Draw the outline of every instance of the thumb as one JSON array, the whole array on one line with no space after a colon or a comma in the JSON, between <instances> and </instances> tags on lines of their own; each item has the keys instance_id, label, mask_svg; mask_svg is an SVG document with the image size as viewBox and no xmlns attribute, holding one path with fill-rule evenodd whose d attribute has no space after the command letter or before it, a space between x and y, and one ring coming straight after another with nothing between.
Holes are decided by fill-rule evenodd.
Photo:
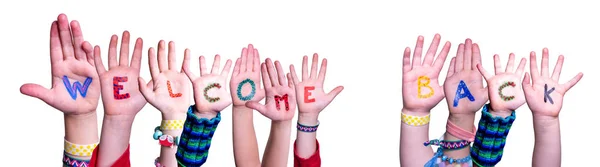
<instances>
[{"instance_id":1,"label":"thumb","mask_svg":"<svg viewBox=\"0 0 600 167\"><path fill-rule=\"evenodd\" d=\"M266 106L254 101L249 101L245 103L245 106L254 110L256 110L262 114L266 116L266 112L267 112Z\"/></svg>"},{"instance_id":2,"label":"thumb","mask_svg":"<svg viewBox=\"0 0 600 167\"><path fill-rule=\"evenodd\" d=\"M53 102L54 98L52 97L55 97L51 95L51 90L43 87L42 85L27 83L29 84L25 84L20 87L20 92L25 95L37 98L45 102L46 103L50 104Z\"/></svg>"},{"instance_id":3,"label":"thumb","mask_svg":"<svg viewBox=\"0 0 600 167\"><path fill-rule=\"evenodd\" d=\"M327 94L327 100L328 98L330 102L331 101L345 88L343 86L339 86L335 88Z\"/></svg>"},{"instance_id":4,"label":"thumb","mask_svg":"<svg viewBox=\"0 0 600 167\"><path fill-rule=\"evenodd\" d=\"M142 94L148 102L153 101L150 99L153 99L153 94L154 96L152 89L148 88L148 87L145 81L142 77L138 77L138 83L139 89Z\"/></svg>"}]
</instances>

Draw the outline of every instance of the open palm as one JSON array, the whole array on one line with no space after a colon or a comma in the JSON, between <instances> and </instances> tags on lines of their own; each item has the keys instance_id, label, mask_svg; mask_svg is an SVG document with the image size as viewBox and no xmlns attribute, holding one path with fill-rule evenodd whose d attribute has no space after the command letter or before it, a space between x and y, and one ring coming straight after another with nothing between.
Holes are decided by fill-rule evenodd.
<instances>
[{"instance_id":1,"label":"open palm","mask_svg":"<svg viewBox=\"0 0 600 167\"><path fill-rule=\"evenodd\" d=\"M327 59L323 59L320 69L318 69L319 59L318 54L314 53L312 60L311 70L309 74L308 69L308 57L306 56L303 57L302 66L302 80L299 79L296 73L293 65L290 65L290 73L288 77L292 79L295 89L297 103L299 110L299 115L308 115L316 118L323 109L328 106L339 93L343 90L344 86L338 86L328 93L325 92L323 87L325 79L327 68Z\"/></svg>"},{"instance_id":2,"label":"open palm","mask_svg":"<svg viewBox=\"0 0 600 167\"><path fill-rule=\"evenodd\" d=\"M247 101L259 101L264 98L265 94L264 90L260 88L260 82L261 76L260 71L260 59L259 55L258 50L254 48L252 44L249 44L247 48L243 48L242 52L241 57L237 59L233 71L230 84L230 87L233 104L235 106L244 106Z\"/></svg>"},{"instance_id":3,"label":"open palm","mask_svg":"<svg viewBox=\"0 0 600 167\"><path fill-rule=\"evenodd\" d=\"M441 38L439 34L436 34L426 54L423 63L421 57L423 48L424 38L419 35L414 52L412 63L411 66L410 54L411 50L407 47L404 52L403 59L403 68L402 89L404 109L411 111L425 112L427 113L441 101L444 97L444 93L441 86L439 84L438 77L445 60L448 54L451 44L446 42L434 63L434 60Z\"/></svg>"},{"instance_id":4,"label":"open palm","mask_svg":"<svg viewBox=\"0 0 600 167\"><path fill-rule=\"evenodd\" d=\"M444 89L449 109L452 114L472 114L478 111L488 100L488 89L483 87L483 77L477 70L477 64L481 64L481 59L479 47L477 44L472 44L471 39L466 39L465 44L460 44L457 50L457 56L451 60L446 80L444 84Z\"/></svg>"},{"instance_id":5,"label":"open palm","mask_svg":"<svg viewBox=\"0 0 600 167\"><path fill-rule=\"evenodd\" d=\"M82 114L95 111L97 107L100 94L100 82L94 66L92 51L84 52L83 45L87 45L91 48L90 43L84 43L81 27L77 21L72 21L70 25L66 15L62 14L58 16L57 20L52 23L50 31L50 50L52 83L52 89L47 89L40 85L31 83L22 85L20 90L23 94L37 98L66 114Z\"/></svg>"},{"instance_id":6,"label":"open palm","mask_svg":"<svg viewBox=\"0 0 600 167\"><path fill-rule=\"evenodd\" d=\"M220 55L215 55L212 68L210 72L207 69L204 56L200 56L199 60L200 72L201 73L200 77L195 76L189 69L190 50L186 50L184 62L184 70L193 85L196 110L201 113L207 113L215 115L230 105L231 105L232 101L230 94L224 86L227 82L227 77L229 73L231 65L231 60L228 59L221 73L219 73L220 59Z\"/></svg>"},{"instance_id":7,"label":"open palm","mask_svg":"<svg viewBox=\"0 0 600 167\"><path fill-rule=\"evenodd\" d=\"M158 45L158 60L154 48L149 48L148 55L150 72L152 77L151 81L147 83L140 77L138 81L141 92L147 101L156 108L163 113L163 116L169 116L178 115L178 118L164 118L167 119L181 119L185 118L185 115L190 104L189 81L182 70L178 72L177 70L182 68L177 68L176 61L176 51L174 42L169 42L168 50L168 59L165 53L165 41L161 40Z\"/></svg>"},{"instance_id":8,"label":"open palm","mask_svg":"<svg viewBox=\"0 0 600 167\"><path fill-rule=\"evenodd\" d=\"M553 117L558 117L560 111L562 107L563 98L566 92L576 84L577 84L582 77L583 73L579 73L565 84L558 84L564 60L564 56L560 55L551 77L549 75L549 56L548 49L544 48L542 52L541 74L538 71L535 51L530 53L530 63L531 79L528 73L525 74L523 82L523 87L527 103L530 109L533 113L533 115L537 115Z\"/></svg>"},{"instance_id":9,"label":"open palm","mask_svg":"<svg viewBox=\"0 0 600 167\"><path fill-rule=\"evenodd\" d=\"M246 106L255 110L259 111L264 116L269 118L274 121L285 121L290 120L294 117L295 113L296 105L295 92L291 80L291 76L288 75L287 80L282 68L281 64L277 61L275 62L276 70L274 69L273 64L271 60L267 58L263 64L261 64L262 75L265 91L266 96L265 105L258 103L258 101L251 101L246 103Z\"/></svg>"},{"instance_id":10,"label":"open palm","mask_svg":"<svg viewBox=\"0 0 600 167\"><path fill-rule=\"evenodd\" d=\"M131 60L131 64L129 64L129 51L130 35L128 31L124 31L122 37L119 60L117 64L117 35L113 35L109 44L108 63L109 70L107 72L103 64L99 46L94 47L95 66L101 81L102 98L104 106L105 115L116 115L135 116L143 107L146 103L146 101L139 90L138 82L136 80L139 76L143 43L141 38L136 39L133 55Z\"/></svg>"},{"instance_id":11,"label":"open palm","mask_svg":"<svg viewBox=\"0 0 600 167\"><path fill-rule=\"evenodd\" d=\"M506 112L511 112L515 110L521 106L525 103L525 99L520 81L523 74L526 62L526 58L522 58L519 64L517 69L513 73L514 67L514 63L515 55L511 53L509 56L509 59L505 71L502 71L500 61L499 55L494 55L495 76L490 74L478 63L477 67L480 73L485 79L487 81L490 103L492 110L497 112L501 111Z\"/></svg>"}]
</instances>

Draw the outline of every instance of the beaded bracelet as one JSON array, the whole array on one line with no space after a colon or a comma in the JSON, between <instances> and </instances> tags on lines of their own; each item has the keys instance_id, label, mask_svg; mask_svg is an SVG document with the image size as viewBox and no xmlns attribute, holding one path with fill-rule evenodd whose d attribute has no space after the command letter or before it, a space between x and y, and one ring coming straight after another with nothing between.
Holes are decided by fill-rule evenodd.
<instances>
[{"instance_id":1,"label":"beaded bracelet","mask_svg":"<svg viewBox=\"0 0 600 167\"><path fill-rule=\"evenodd\" d=\"M71 155L80 156L90 157L93 151L98 144L99 143L96 143L84 145L75 144L70 142L65 139L64 142L64 150L67 154Z\"/></svg>"},{"instance_id":2,"label":"beaded bracelet","mask_svg":"<svg viewBox=\"0 0 600 167\"><path fill-rule=\"evenodd\" d=\"M439 147L431 160L430 160L423 166L428 167L434 167L439 163L443 163L447 162L451 164L461 164L470 163L468 164L470 167L471 163L470 165L471 160L472 160L470 155L469 155L466 157L459 159L457 159L451 158L445 155L443 155L443 148L441 147ZM436 162L436 160L440 160L438 158L442 159L441 160L441 162Z\"/></svg>"},{"instance_id":3,"label":"beaded bracelet","mask_svg":"<svg viewBox=\"0 0 600 167\"><path fill-rule=\"evenodd\" d=\"M155 166L158 167L166 167L163 165L161 165L158 159L160 158L158 157L157 157L154 162Z\"/></svg>"},{"instance_id":4,"label":"beaded bracelet","mask_svg":"<svg viewBox=\"0 0 600 167\"><path fill-rule=\"evenodd\" d=\"M424 125L429 124L430 120L430 114L428 114L425 116L415 116L409 115L402 113L401 114L401 122L412 126L420 126Z\"/></svg>"},{"instance_id":5,"label":"beaded bracelet","mask_svg":"<svg viewBox=\"0 0 600 167\"><path fill-rule=\"evenodd\" d=\"M424 142L425 147L426 146L433 145L440 146L442 149L447 150L455 150L462 149L470 145L471 142L466 140L460 140L452 141L433 139L435 140L432 140Z\"/></svg>"},{"instance_id":6,"label":"beaded bracelet","mask_svg":"<svg viewBox=\"0 0 600 167\"><path fill-rule=\"evenodd\" d=\"M171 147L176 146L178 145L180 140L179 137L174 137L170 135L164 134L163 133L161 130L161 126L157 126L153 135L154 140L158 140L160 145L166 147Z\"/></svg>"},{"instance_id":7,"label":"beaded bracelet","mask_svg":"<svg viewBox=\"0 0 600 167\"><path fill-rule=\"evenodd\" d=\"M503 150L506 140L508 133L512 125L516 118L516 112L512 111L511 115L505 118L499 117L494 117L488 110L490 104L486 104L482 110L482 115L479 123L479 127L472 147L470 153L473 158L473 162L479 166L495 166L501 159L503 154Z\"/></svg>"},{"instance_id":8,"label":"beaded bracelet","mask_svg":"<svg viewBox=\"0 0 600 167\"><path fill-rule=\"evenodd\" d=\"M314 126L308 126L298 123L297 124L297 128L299 131L306 132L316 132L318 128L318 127L320 124L321 123L317 121L317 124Z\"/></svg>"},{"instance_id":9,"label":"beaded bracelet","mask_svg":"<svg viewBox=\"0 0 600 167\"><path fill-rule=\"evenodd\" d=\"M67 152L64 152L63 157L63 166L72 167L88 167L89 165L89 160L83 160L71 157Z\"/></svg>"},{"instance_id":10,"label":"beaded bracelet","mask_svg":"<svg viewBox=\"0 0 600 167\"><path fill-rule=\"evenodd\" d=\"M193 112L195 109L195 105L192 105L188 110L186 121L185 120L183 131L181 135L179 145L176 154L177 161L180 166L200 166L206 162L213 135L218 125L221 120L221 114L217 113L216 117L211 119L201 118L197 117Z\"/></svg>"}]
</instances>

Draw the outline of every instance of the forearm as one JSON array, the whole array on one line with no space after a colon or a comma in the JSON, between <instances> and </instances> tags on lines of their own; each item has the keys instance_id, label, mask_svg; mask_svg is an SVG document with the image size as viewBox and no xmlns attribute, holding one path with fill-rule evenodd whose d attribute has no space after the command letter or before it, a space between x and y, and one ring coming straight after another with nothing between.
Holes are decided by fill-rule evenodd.
<instances>
[{"instance_id":1,"label":"forearm","mask_svg":"<svg viewBox=\"0 0 600 167\"><path fill-rule=\"evenodd\" d=\"M168 166L178 166L177 161L175 154L176 154L178 148L177 145L173 145L172 147L168 147L160 146L160 156L158 159L161 164L161 165ZM162 119L163 121L168 120L183 120L187 119L185 113L179 112L161 112L164 113L175 113L167 115L163 114ZM178 137L182 134L183 128L176 128L178 129L174 129L166 130L168 129L161 130L164 136L165 135L169 135L174 137Z\"/></svg>"},{"instance_id":2,"label":"forearm","mask_svg":"<svg viewBox=\"0 0 600 167\"><path fill-rule=\"evenodd\" d=\"M233 145L234 157L236 166L241 167L247 167L245 166L255 167L260 166L260 161L256 136L253 123L253 110L248 108L244 106L233 106L232 112L233 134Z\"/></svg>"},{"instance_id":3,"label":"forearm","mask_svg":"<svg viewBox=\"0 0 600 167\"><path fill-rule=\"evenodd\" d=\"M561 166L561 147L560 126L558 118L549 118L541 116L537 116L533 115L533 120L535 136L535 143L532 162L532 166L537 167L544 167Z\"/></svg>"},{"instance_id":4,"label":"forearm","mask_svg":"<svg viewBox=\"0 0 600 167\"><path fill-rule=\"evenodd\" d=\"M287 162L288 160L290 143L291 127L291 120L287 121L272 121L270 133L263 157L263 161L262 166L265 167L276 167L287 166Z\"/></svg>"},{"instance_id":5,"label":"forearm","mask_svg":"<svg viewBox=\"0 0 600 167\"><path fill-rule=\"evenodd\" d=\"M424 142L429 140L429 123L419 126L415 126L409 125L405 123L401 123L400 146L400 158L401 166L423 166L433 155L433 151L430 145L426 147L423 144ZM423 116L427 115L426 113L416 112L409 111L405 109L401 109L404 114L415 116Z\"/></svg>"},{"instance_id":6,"label":"forearm","mask_svg":"<svg viewBox=\"0 0 600 167\"><path fill-rule=\"evenodd\" d=\"M475 127L474 128L474 124L475 114L453 114L451 113L448 118L448 122L450 122L467 132L473 132ZM456 159L461 159L466 157L470 155L470 146L466 146L465 148L456 150L444 150L444 155ZM444 140L451 141L463 140L465 139L458 137L460 136L455 136L450 133L445 133L444 136Z\"/></svg>"},{"instance_id":7,"label":"forearm","mask_svg":"<svg viewBox=\"0 0 600 167\"><path fill-rule=\"evenodd\" d=\"M97 166L110 166L115 161L124 153L127 148L129 144L130 137L132 125L135 116L115 116L105 115L102 127L102 132L100 140L98 158Z\"/></svg>"},{"instance_id":8,"label":"forearm","mask_svg":"<svg viewBox=\"0 0 600 167\"><path fill-rule=\"evenodd\" d=\"M299 157L304 158L309 158L315 153L317 145L316 142L316 133L318 132L305 132L298 130L297 131L297 138L295 144L296 144L295 148L297 148L295 152L296 152ZM309 126L314 126L318 124L318 116L311 116L299 115L298 118L298 123Z\"/></svg>"},{"instance_id":9,"label":"forearm","mask_svg":"<svg viewBox=\"0 0 600 167\"><path fill-rule=\"evenodd\" d=\"M75 147L71 144L82 145L93 145L98 143L98 130L97 115L95 111L89 113L77 115L64 114L65 134L65 150L68 155L72 157L82 160L89 160L91 157L91 153L94 148L90 148L85 152L79 149L72 149ZM73 154L76 152L82 154ZM68 141L69 145L66 145Z\"/></svg>"}]
</instances>

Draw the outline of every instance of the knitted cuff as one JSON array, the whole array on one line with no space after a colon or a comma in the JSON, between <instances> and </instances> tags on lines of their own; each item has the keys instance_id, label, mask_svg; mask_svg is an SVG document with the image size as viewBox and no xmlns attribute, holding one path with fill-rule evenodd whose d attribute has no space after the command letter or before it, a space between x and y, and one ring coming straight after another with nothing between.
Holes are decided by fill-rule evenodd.
<instances>
[{"instance_id":1,"label":"knitted cuff","mask_svg":"<svg viewBox=\"0 0 600 167\"><path fill-rule=\"evenodd\" d=\"M193 112L195 105L192 105L188 110L187 117L185 121L183 131L181 135L176 157L180 166L194 167L199 166L205 163L208 155L208 151L210 147L211 141L215 131L221 119L220 113L217 114L217 116L211 119L202 118L198 118Z\"/></svg>"},{"instance_id":2,"label":"knitted cuff","mask_svg":"<svg viewBox=\"0 0 600 167\"><path fill-rule=\"evenodd\" d=\"M512 111L511 115L505 118L499 117L494 117L489 111L488 113L489 104L486 104L482 110L482 115L479 124L474 143L470 151L474 163L479 166L495 166L501 160L503 153L503 149L505 145L506 138L513 123L516 118L515 111Z\"/></svg>"}]
</instances>

